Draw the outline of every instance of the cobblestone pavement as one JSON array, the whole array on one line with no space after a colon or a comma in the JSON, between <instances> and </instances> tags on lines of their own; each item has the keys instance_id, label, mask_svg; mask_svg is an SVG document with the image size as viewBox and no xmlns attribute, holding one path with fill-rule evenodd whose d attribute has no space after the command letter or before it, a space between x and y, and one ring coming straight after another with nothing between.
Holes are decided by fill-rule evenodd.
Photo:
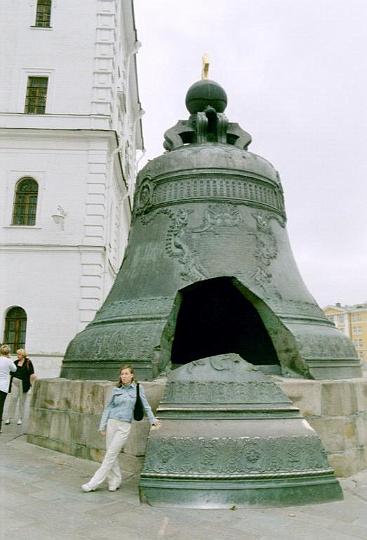
<instances>
[{"instance_id":1,"label":"cobblestone pavement","mask_svg":"<svg viewBox=\"0 0 367 540\"><path fill-rule=\"evenodd\" d=\"M104 487L93 493L82 493L79 486L86 481L96 469L98 464L28 444L25 435L26 423L22 426L3 426L3 432L0 436L0 540L115 540L218 540L266 540L270 539L295 540L336 540L367 539L367 470L341 482L344 490L345 500L339 502L297 507L257 509L217 510L199 510L154 508L139 503L137 486L138 478L125 473L122 489L114 493L108 492Z\"/></svg>"}]
</instances>

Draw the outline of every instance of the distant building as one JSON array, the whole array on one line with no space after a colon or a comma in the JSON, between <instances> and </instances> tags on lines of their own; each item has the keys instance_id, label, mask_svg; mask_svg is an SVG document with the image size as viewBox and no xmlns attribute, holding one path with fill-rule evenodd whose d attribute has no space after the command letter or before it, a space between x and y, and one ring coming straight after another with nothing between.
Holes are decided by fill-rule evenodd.
<instances>
[{"instance_id":1,"label":"distant building","mask_svg":"<svg viewBox=\"0 0 367 540\"><path fill-rule=\"evenodd\" d=\"M324 311L325 315L333 322L337 328L351 338L361 360L367 363L367 303L358 304L350 306L342 306L339 302L334 305L325 306Z\"/></svg>"},{"instance_id":2,"label":"distant building","mask_svg":"<svg viewBox=\"0 0 367 540\"><path fill-rule=\"evenodd\" d=\"M67 344L94 316L109 291L120 266L127 241L131 210L130 197L134 187L136 168L136 150L143 150L141 119L142 112L139 100L135 56L138 48L132 0L57 1L45 0L14 1L2 0L0 7L0 232L0 342L9 343L13 352L20 347L26 347L39 371L57 374Z\"/></svg>"}]
</instances>

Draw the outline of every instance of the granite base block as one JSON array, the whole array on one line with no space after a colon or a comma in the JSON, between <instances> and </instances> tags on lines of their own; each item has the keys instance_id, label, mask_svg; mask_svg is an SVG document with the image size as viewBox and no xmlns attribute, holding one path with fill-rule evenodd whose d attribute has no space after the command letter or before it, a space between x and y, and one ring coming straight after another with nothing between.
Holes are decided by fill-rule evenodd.
<instances>
[{"instance_id":1,"label":"granite base block","mask_svg":"<svg viewBox=\"0 0 367 540\"><path fill-rule=\"evenodd\" d=\"M319 380L287 379L275 376L275 381L299 409L319 435L327 452L330 463L338 476L345 477L367 468L367 380L363 378L343 380ZM28 434L28 441L54 450L96 461L102 461L104 453L104 439L98 432L98 424L104 407L111 394L113 383L106 381L89 381L59 379L39 379L33 387ZM121 456L122 467L132 472L140 471L144 457L149 428L148 421L133 422L129 440ZM158 406L164 391L165 379L161 378L151 382L144 382L145 392L154 412Z\"/></svg>"}]
</instances>

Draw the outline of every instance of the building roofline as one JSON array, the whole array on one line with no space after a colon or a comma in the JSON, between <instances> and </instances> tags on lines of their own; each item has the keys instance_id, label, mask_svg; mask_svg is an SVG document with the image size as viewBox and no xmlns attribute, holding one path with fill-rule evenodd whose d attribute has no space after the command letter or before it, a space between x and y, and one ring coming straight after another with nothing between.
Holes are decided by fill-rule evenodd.
<instances>
[{"instance_id":1,"label":"building roofline","mask_svg":"<svg viewBox=\"0 0 367 540\"><path fill-rule=\"evenodd\" d=\"M323 308L324 312L327 309L333 309L337 311L345 312L358 311L367 310L367 302L363 302L365 303L359 303L357 304L340 306L334 305L328 305Z\"/></svg>"}]
</instances>

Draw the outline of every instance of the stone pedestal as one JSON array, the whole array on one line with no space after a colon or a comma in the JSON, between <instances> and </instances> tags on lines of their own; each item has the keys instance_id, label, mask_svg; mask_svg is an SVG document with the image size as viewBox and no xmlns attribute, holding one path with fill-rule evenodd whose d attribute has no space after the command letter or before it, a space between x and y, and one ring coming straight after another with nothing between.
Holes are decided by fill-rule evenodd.
<instances>
[{"instance_id":1,"label":"stone pedestal","mask_svg":"<svg viewBox=\"0 0 367 540\"><path fill-rule=\"evenodd\" d=\"M276 378L282 389L299 409L320 437L328 455L328 459L337 476L346 477L354 474L361 470L367 468L367 379L362 378L343 380L330 380L318 381L287 379Z\"/></svg>"},{"instance_id":2,"label":"stone pedestal","mask_svg":"<svg viewBox=\"0 0 367 540\"><path fill-rule=\"evenodd\" d=\"M297 379L287 379L276 377L275 380L319 435L328 455L329 462L339 477L347 477L367 467L367 379L332 380L316 381ZM107 381L87 381L60 379L45 379L37 381L33 389L28 434L28 442L87 459L101 461L104 454L104 438L97 433L100 418L104 405L110 394L113 384ZM140 471L143 460L149 428L148 422L144 419L141 423L134 423L127 446L121 456L121 463L124 469L133 472ZM159 379L152 382L144 382L144 388L150 403L155 411L163 394L165 383L165 379Z\"/></svg>"}]
</instances>

